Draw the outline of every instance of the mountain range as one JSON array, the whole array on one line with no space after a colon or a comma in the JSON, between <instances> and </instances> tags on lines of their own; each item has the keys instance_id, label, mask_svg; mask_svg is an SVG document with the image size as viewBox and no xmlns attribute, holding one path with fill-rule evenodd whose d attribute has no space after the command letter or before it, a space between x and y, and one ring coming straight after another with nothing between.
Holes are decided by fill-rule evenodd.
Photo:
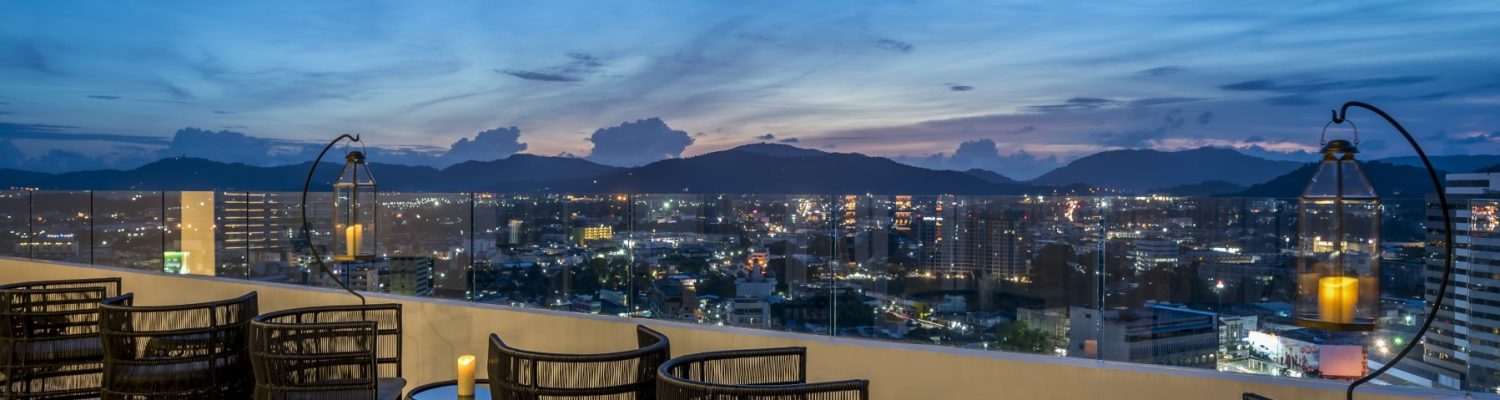
<instances>
[{"instance_id":1,"label":"mountain range","mask_svg":"<svg viewBox=\"0 0 1500 400\"><path fill-rule=\"evenodd\" d=\"M949 171L923 168L856 153L835 153L780 144L753 144L691 157L668 159L630 168L608 166L577 158L518 154L492 161L468 161L442 169L372 162L370 167L382 191L440 192L489 191L493 192L660 193L838 194L844 193L993 195L1091 193L1090 187L1129 193L1159 193L1189 196L1296 197L1311 174L1313 164L1267 160L1220 148L1203 148L1179 151L1115 150L1083 157L1031 181L1022 182L988 170ZM168 158L129 170L95 170L53 174L0 168L0 187L23 187L50 190L239 190L300 191L311 163L266 167L189 158ZM1431 190L1424 168L1379 161L1365 163L1367 173L1380 191L1388 196L1419 195ZM328 186L337 175L341 164L324 162L314 178L315 190ZM1480 161L1458 160L1465 165Z\"/></svg>"}]
</instances>

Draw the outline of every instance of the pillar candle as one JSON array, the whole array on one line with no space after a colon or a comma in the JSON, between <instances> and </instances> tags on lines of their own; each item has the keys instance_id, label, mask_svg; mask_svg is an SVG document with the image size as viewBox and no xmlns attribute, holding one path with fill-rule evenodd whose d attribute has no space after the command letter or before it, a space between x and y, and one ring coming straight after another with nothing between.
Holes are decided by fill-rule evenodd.
<instances>
[{"instance_id":1,"label":"pillar candle","mask_svg":"<svg viewBox=\"0 0 1500 400\"><path fill-rule=\"evenodd\" d=\"M458 395L471 397L474 396L475 380L475 356L471 355L462 355L457 360L457 375Z\"/></svg>"},{"instance_id":2,"label":"pillar candle","mask_svg":"<svg viewBox=\"0 0 1500 400\"><path fill-rule=\"evenodd\" d=\"M1319 280L1318 307L1320 319L1327 322L1338 323L1353 323L1355 318L1355 307L1358 300L1359 283L1357 278L1351 277L1324 277Z\"/></svg>"}]
</instances>

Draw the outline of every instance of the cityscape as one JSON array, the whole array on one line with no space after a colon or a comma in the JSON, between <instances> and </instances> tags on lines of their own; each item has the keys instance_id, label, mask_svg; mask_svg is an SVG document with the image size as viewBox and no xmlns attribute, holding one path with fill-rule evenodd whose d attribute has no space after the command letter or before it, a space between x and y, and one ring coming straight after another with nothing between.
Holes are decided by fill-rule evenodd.
<instances>
[{"instance_id":1,"label":"cityscape","mask_svg":"<svg viewBox=\"0 0 1500 400\"><path fill-rule=\"evenodd\" d=\"M1148 0L1085 4L1039 1L487 1L399 2L378 0L85 2L0 0L0 398L335 398L398 400L547 398L888 400L997 398L1500 399L1500 56L1500 1L1230 2Z\"/></svg>"},{"instance_id":2,"label":"cityscape","mask_svg":"<svg viewBox=\"0 0 1500 400\"><path fill-rule=\"evenodd\" d=\"M228 278L334 287L333 278L358 291L444 298L503 305L968 348L1209 369L1237 373L1348 380L1384 363L1414 335L1435 283L1427 278L1442 259L1427 255L1439 228L1427 226L1432 209L1424 198L1388 199L1383 203L1380 330L1348 334L1298 326L1292 319L1298 204L1295 199L1146 196L1059 196L626 194L380 193L377 261L333 262L331 274L319 272L299 228L299 192L100 192L8 191L0 200L8 256L119 266L172 273L210 273ZM1381 383L1489 391L1478 362L1461 367L1460 357L1480 358L1484 346L1455 352L1443 331L1434 331L1420 356L1406 360ZM1450 193L1474 198L1475 219L1498 207L1479 199L1498 174L1450 175ZM328 227L330 197L324 191L310 196L310 224ZM194 204L211 211L209 236L194 235ZM314 227L310 245L329 255L333 232ZM1460 231L1460 243L1474 243L1479 234ZM212 243L190 243L195 236L212 239Z\"/></svg>"}]
</instances>

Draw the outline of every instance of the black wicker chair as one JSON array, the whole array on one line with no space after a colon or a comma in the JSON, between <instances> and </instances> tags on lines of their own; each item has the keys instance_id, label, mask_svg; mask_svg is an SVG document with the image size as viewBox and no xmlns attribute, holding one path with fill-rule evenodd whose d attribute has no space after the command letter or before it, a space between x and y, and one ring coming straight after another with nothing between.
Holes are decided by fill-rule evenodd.
<instances>
[{"instance_id":1,"label":"black wicker chair","mask_svg":"<svg viewBox=\"0 0 1500 400\"><path fill-rule=\"evenodd\" d=\"M118 278L25 282L0 286L0 363L0 399L68 399L97 397L100 390L103 356L98 330L99 304L103 299L120 295L122 281Z\"/></svg>"},{"instance_id":2,"label":"black wicker chair","mask_svg":"<svg viewBox=\"0 0 1500 400\"><path fill-rule=\"evenodd\" d=\"M251 353L255 374L255 397L259 400L339 399L367 399L390 400L398 399L407 382L401 376L402 326L401 307L398 303L304 308L267 313L252 320Z\"/></svg>"},{"instance_id":3,"label":"black wicker chair","mask_svg":"<svg viewBox=\"0 0 1500 400\"><path fill-rule=\"evenodd\" d=\"M814 383L806 383L806 349L802 347L723 351L693 354L669 360L660 367L658 383L658 398L664 400L719 399L755 400L761 399L836 400L869 399L868 381L862 379Z\"/></svg>"},{"instance_id":4,"label":"black wicker chair","mask_svg":"<svg viewBox=\"0 0 1500 400\"><path fill-rule=\"evenodd\" d=\"M115 399L165 400L178 399L251 399L253 392L253 378L248 349L249 323L258 312L257 294L252 292L238 298L207 303L165 306L133 306L133 295L129 294L105 300L101 308L100 327L105 357L101 398L106 400Z\"/></svg>"},{"instance_id":5,"label":"black wicker chair","mask_svg":"<svg viewBox=\"0 0 1500 400\"><path fill-rule=\"evenodd\" d=\"M639 399L655 399L656 377L657 368L670 357L669 339L663 334L642 326L637 326L638 349L602 354L561 354L532 352L509 347L495 334L490 335L488 369L491 400L533 400L541 398Z\"/></svg>"}]
</instances>

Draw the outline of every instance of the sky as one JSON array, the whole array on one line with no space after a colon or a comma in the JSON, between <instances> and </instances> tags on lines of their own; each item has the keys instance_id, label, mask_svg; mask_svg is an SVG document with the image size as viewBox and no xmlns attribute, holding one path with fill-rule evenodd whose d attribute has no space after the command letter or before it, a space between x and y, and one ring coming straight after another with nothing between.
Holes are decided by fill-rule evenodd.
<instances>
[{"instance_id":1,"label":"sky","mask_svg":"<svg viewBox=\"0 0 1500 400\"><path fill-rule=\"evenodd\" d=\"M1500 154L1500 3L1492 1L1413 2L1409 1L1246 2L1176 1L1067 2L915 1L254 1L0 1L0 166L46 171L133 166L163 157L184 155L260 164L310 161L310 148L343 132L357 132L389 162L436 165L522 153L581 157L610 165L636 165L761 142L881 156L932 168L983 168L1024 179L1093 152L1126 148L1181 149L1218 145L1269 158L1308 160L1331 108L1351 99L1372 102L1399 117L1433 154ZM1411 154L1396 133L1372 114L1355 112L1367 158Z\"/></svg>"}]
</instances>

